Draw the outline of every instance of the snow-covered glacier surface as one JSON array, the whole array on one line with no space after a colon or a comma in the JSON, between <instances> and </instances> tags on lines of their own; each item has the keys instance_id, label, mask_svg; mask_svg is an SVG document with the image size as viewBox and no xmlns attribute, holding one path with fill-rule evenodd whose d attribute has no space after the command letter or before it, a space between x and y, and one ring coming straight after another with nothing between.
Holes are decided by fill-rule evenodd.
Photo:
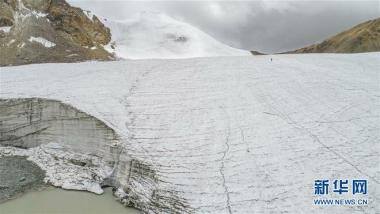
<instances>
[{"instance_id":1,"label":"snow-covered glacier surface","mask_svg":"<svg viewBox=\"0 0 380 214\"><path fill-rule=\"evenodd\" d=\"M117 134L117 144L121 149L116 165L108 165L101 156L91 157L104 170L96 169L104 180L113 171L114 184L118 187L117 196L130 202L147 212L216 213L379 213L380 181L379 153L380 123L380 53L346 55L326 54L199 58L175 60L131 60L112 62L89 62L74 64L45 64L0 68L0 99L30 98L35 97L61 101L100 120ZM326 198L365 197L370 203L364 206L328 206L314 205L312 200L322 197L314 195L314 182L318 179L368 179L368 195L330 194ZM18 148L0 147L0 155L30 153L32 161L38 159L36 152L43 151L58 154L60 146L53 142L25 151ZM70 154L70 148L75 144L65 145L64 155L56 155L57 159L81 154ZM76 189L80 189L73 173L71 179ZM98 188L88 190L100 193ZM55 173L47 174L53 178Z\"/></svg>"}]
</instances>

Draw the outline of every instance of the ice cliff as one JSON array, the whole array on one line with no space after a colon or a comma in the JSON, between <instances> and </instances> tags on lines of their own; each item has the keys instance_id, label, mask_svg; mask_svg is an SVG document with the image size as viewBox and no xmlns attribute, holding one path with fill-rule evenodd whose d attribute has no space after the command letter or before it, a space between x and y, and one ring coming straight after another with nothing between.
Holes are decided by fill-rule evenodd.
<instances>
[{"instance_id":1,"label":"ice cliff","mask_svg":"<svg viewBox=\"0 0 380 214\"><path fill-rule=\"evenodd\" d=\"M89 191L98 194L103 193L102 186L111 186L116 188L115 194L124 205L132 206L147 211L151 210L172 211L181 207L180 211L184 210L185 206L173 193L165 193L165 198L160 199L163 203L160 209L156 209L157 202L154 197L161 197L161 193L156 188L156 179L155 171L148 165L128 155L128 151L124 150L121 140L113 130L99 120L71 106L54 100L35 98L27 98L23 99L12 99L0 100L0 119L1 123L0 130L0 157L26 156L31 161L35 163L46 172L44 181L49 184L66 189Z\"/></svg>"}]
</instances>

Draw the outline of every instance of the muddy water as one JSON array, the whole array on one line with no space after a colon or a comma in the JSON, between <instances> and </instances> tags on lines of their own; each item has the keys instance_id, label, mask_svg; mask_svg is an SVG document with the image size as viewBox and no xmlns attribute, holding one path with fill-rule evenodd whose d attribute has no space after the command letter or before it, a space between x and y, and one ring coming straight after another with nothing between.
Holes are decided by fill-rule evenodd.
<instances>
[{"instance_id":1,"label":"muddy water","mask_svg":"<svg viewBox=\"0 0 380 214\"><path fill-rule=\"evenodd\" d=\"M135 214L140 213L139 211L134 209L125 207L115 200L113 196L110 187L106 189L104 194L100 195L97 195L90 193L78 191L69 191L53 188L49 188L43 191L38 191L30 192L16 199L0 204L0 213L3 214Z\"/></svg>"}]
</instances>

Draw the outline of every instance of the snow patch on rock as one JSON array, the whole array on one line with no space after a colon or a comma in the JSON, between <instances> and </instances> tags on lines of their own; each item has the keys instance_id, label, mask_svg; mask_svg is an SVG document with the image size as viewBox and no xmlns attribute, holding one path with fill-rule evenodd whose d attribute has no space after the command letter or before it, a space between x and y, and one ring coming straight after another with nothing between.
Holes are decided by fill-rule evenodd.
<instances>
[{"instance_id":1,"label":"snow patch on rock","mask_svg":"<svg viewBox=\"0 0 380 214\"><path fill-rule=\"evenodd\" d=\"M18 48L22 48L27 44L24 42L21 43L17 45ZM11 45L13 43L12 41Z\"/></svg>"},{"instance_id":2,"label":"snow patch on rock","mask_svg":"<svg viewBox=\"0 0 380 214\"><path fill-rule=\"evenodd\" d=\"M15 42L17 41L14 39L10 40L7 44L7 46L10 46L11 45Z\"/></svg>"},{"instance_id":3,"label":"snow patch on rock","mask_svg":"<svg viewBox=\"0 0 380 214\"><path fill-rule=\"evenodd\" d=\"M83 11L86 16L91 20L93 20L94 16L94 13L90 12L92 11L85 10L87 11Z\"/></svg>"},{"instance_id":4,"label":"snow patch on rock","mask_svg":"<svg viewBox=\"0 0 380 214\"><path fill-rule=\"evenodd\" d=\"M46 13L44 13L36 11L32 10L34 11L31 11L31 14L35 16L37 19L40 18L46 17L48 14Z\"/></svg>"},{"instance_id":5,"label":"snow patch on rock","mask_svg":"<svg viewBox=\"0 0 380 214\"><path fill-rule=\"evenodd\" d=\"M56 46L56 44L44 38L40 37L35 37L31 36L28 41L31 42L35 42L39 43L47 48L51 48Z\"/></svg>"},{"instance_id":6,"label":"snow patch on rock","mask_svg":"<svg viewBox=\"0 0 380 214\"><path fill-rule=\"evenodd\" d=\"M4 27L0 27L0 31L2 31L6 33L9 33L12 27L13 26L2 26Z\"/></svg>"}]
</instances>

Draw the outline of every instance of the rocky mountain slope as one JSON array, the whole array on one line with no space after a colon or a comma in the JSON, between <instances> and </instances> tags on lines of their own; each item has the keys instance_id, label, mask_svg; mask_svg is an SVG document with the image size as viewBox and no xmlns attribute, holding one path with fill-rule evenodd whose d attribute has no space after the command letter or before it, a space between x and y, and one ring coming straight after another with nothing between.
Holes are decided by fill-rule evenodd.
<instances>
[{"instance_id":1,"label":"rocky mountain slope","mask_svg":"<svg viewBox=\"0 0 380 214\"><path fill-rule=\"evenodd\" d=\"M64 0L0 0L0 65L14 65L34 63L59 62L71 62L87 60L106 60L114 58L111 54L104 50L103 45L109 44L111 37L110 30L95 16L83 11L79 8L72 7Z\"/></svg>"},{"instance_id":2,"label":"rocky mountain slope","mask_svg":"<svg viewBox=\"0 0 380 214\"><path fill-rule=\"evenodd\" d=\"M294 51L286 52L289 53L352 53L369 52L380 51L380 17L360 24L350 29L340 33L326 40L321 43L298 49Z\"/></svg>"}]
</instances>

